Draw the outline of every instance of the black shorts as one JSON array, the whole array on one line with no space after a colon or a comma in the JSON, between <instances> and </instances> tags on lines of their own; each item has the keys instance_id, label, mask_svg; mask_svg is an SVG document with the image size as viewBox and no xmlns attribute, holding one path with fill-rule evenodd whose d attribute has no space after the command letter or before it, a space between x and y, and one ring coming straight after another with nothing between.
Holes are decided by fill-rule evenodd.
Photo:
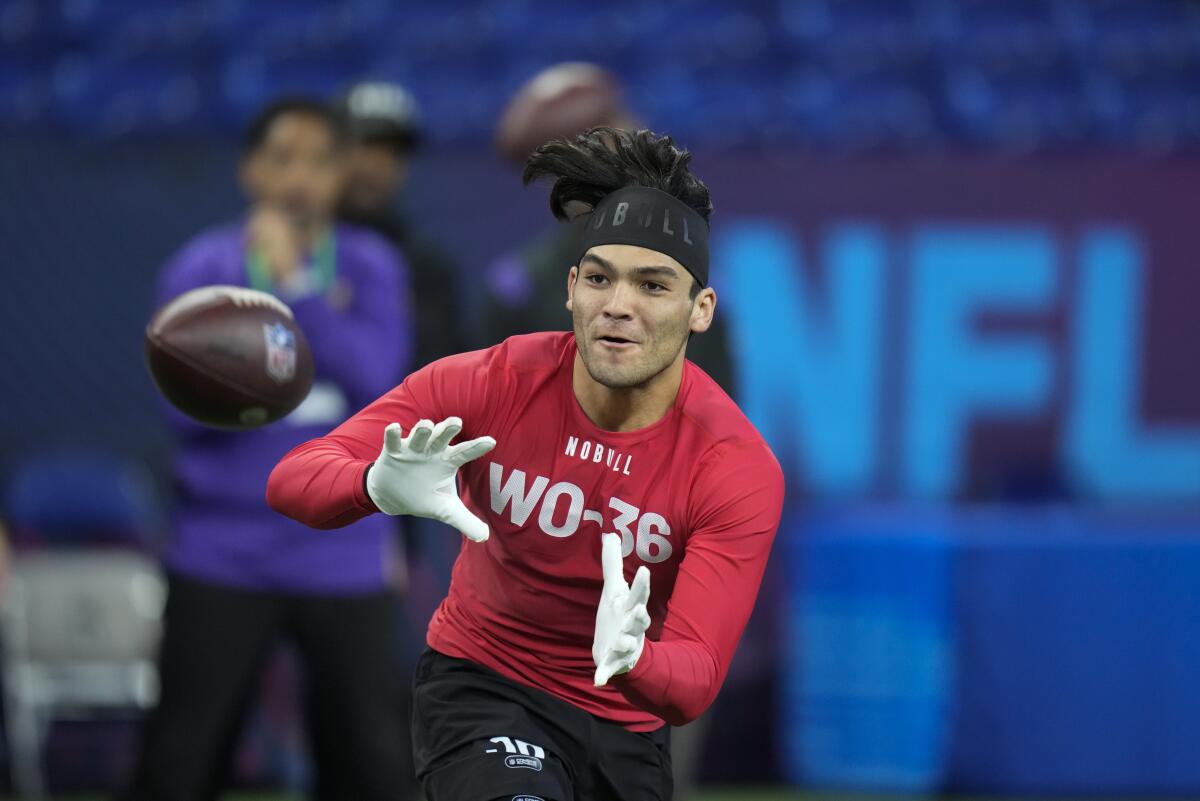
<instances>
[{"instance_id":1,"label":"black shorts","mask_svg":"<svg viewBox=\"0 0 1200 801\"><path fill-rule=\"evenodd\" d=\"M416 772L429 801L526 801L669 801L673 791L668 726L646 733L632 732L617 724L596 717L549 694L521 685L473 662L426 650L416 665L413 704L413 743Z\"/></svg>"}]
</instances>

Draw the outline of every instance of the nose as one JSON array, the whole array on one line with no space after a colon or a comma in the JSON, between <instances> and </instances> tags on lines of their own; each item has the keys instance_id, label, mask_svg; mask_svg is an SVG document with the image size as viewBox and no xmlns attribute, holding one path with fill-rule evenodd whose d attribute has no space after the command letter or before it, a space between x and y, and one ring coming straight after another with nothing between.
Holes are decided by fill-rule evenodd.
<instances>
[{"instance_id":1,"label":"nose","mask_svg":"<svg viewBox=\"0 0 1200 801\"><path fill-rule=\"evenodd\" d=\"M631 290L622 282L614 282L613 289L609 294L602 309L603 314L606 319L619 320L628 320L632 318Z\"/></svg>"}]
</instances>

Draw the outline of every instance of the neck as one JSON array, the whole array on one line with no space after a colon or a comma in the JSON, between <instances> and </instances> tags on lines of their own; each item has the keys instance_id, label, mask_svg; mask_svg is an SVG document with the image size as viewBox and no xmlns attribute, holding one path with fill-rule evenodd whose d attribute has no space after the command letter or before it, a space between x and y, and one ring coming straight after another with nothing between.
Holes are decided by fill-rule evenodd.
<instances>
[{"instance_id":1,"label":"neck","mask_svg":"<svg viewBox=\"0 0 1200 801\"><path fill-rule=\"evenodd\" d=\"M299 240L306 251L311 250L330 229L330 223L323 221L307 223L297 225L296 230Z\"/></svg>"},{"instance_id":2,"label":"neck","mask_svg":"<svg viewBox=\"0 0 1200 801\"><path fill-rule=\"evenodd\" d=\"M646 427L660 420L673 406L681 385L684 363L683 352L663 371L642 385L625 388L610 388L594 380L587 370L580 355L576 351L573 367L572 384L575 396L587 417L601 429L614 432L626 432Z\"/></svg>"}]
</instances>

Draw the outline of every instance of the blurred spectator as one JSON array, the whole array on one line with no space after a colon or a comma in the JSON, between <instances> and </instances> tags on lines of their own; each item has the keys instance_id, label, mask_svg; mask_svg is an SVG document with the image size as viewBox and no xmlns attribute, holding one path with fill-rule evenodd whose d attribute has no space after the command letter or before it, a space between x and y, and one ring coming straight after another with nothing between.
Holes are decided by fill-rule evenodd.
<instances>
[{"instance_id":1,"label":"blurred spectator","mask_svg":"<svg viewBox=\"0 0 1200 801\"><path fill-rule=\"evenodd\" d=\"M408 748L400 721L402 674L398 664L396 605L389 589L388 562L395 524L382 517L366 520L331 535L303 527L271 512L264 503L265 480L277 460L292 447L322 433L399 381L407 365L412 332L404 301L405 269L390 246L371 232L331 221L344 170L344 137L338 117L322 102L300 98L280 100L261 111L246 133L240 176L252 206L244 220L202 233L175 255L160 277L159 303L204 284L235 284L270 291L287 302L307 334L316 364L316 381L306 401L287 419L254 431L230 432L206 429L171 412L178 445L174 470L179 496L166 563L169 579L164 638L160 650L161 700L145 726L143 749L131 797L143 801L200 801L218 796L245 709L265 659L280 634L294 643L307 674L307 718L316 771L312 796L323 801L395 801L405 798Z\"/></svg>"},{"instance_id":2,"label":"blurred spectator","mask_svg":"<svg viewBox=\"0 0 1200 801\"><path fill-rule=\"evenodd\" d=\"M570 136L599 125L630 129L641 127L626 105L618 78L598 66L586 63L562 63L545 69L524 85L510 100L498 123L495 144L502 157L520 166L535 147L551 139ZM481 328L482 346L490 346L511 335L571 328L570 316L565 308L567 273L575 257L579 222L556 226L531 243L496 260L487 270ZM688 357L733 395L733 370L724 326L717 317L709 331L688 341Z\"/></svg>"},{"instance_id":3,"label":"blurred spectator","mask_svg":"<svg viewBox=\"0 0 1200 801\"><path fill-rule=\"evenodd\" d=\"M416 330L413 370L444 356L466 350L468 340L461 328L462 316L458 315L459 295L455 265L442 250L415 230L413 223L396 207L398 198L408 178L410 160L422 140L419 111L411 94L396 84L369 82L356 85L338 101L338 111L343 115L351 140L347 158L346 179L338 211L340 218L375 230L398 247L409 267L413 290L418 301L413 308Z\"/></svg>"}]
</instances>

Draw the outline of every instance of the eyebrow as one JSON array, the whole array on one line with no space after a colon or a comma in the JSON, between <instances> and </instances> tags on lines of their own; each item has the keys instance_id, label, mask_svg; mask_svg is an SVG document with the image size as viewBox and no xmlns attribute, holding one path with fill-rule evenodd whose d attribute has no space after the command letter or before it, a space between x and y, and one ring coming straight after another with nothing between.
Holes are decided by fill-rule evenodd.
<instances>
[{"instance_id":1,"label":"eyebrow","mask_svg":"<svg viewBox=\"0 0 1200 801\"><path fill-rule=\"evenodd\" d=\"M651 276L671 278L678 278L679 274L673 267L662 265L646 265L632 268L632 272L640 276ZM610 272L616 272L614 265L610 262L589 252L582 258L581 263L591 261L603 269Z\"/></svg>"}]
</instances>

